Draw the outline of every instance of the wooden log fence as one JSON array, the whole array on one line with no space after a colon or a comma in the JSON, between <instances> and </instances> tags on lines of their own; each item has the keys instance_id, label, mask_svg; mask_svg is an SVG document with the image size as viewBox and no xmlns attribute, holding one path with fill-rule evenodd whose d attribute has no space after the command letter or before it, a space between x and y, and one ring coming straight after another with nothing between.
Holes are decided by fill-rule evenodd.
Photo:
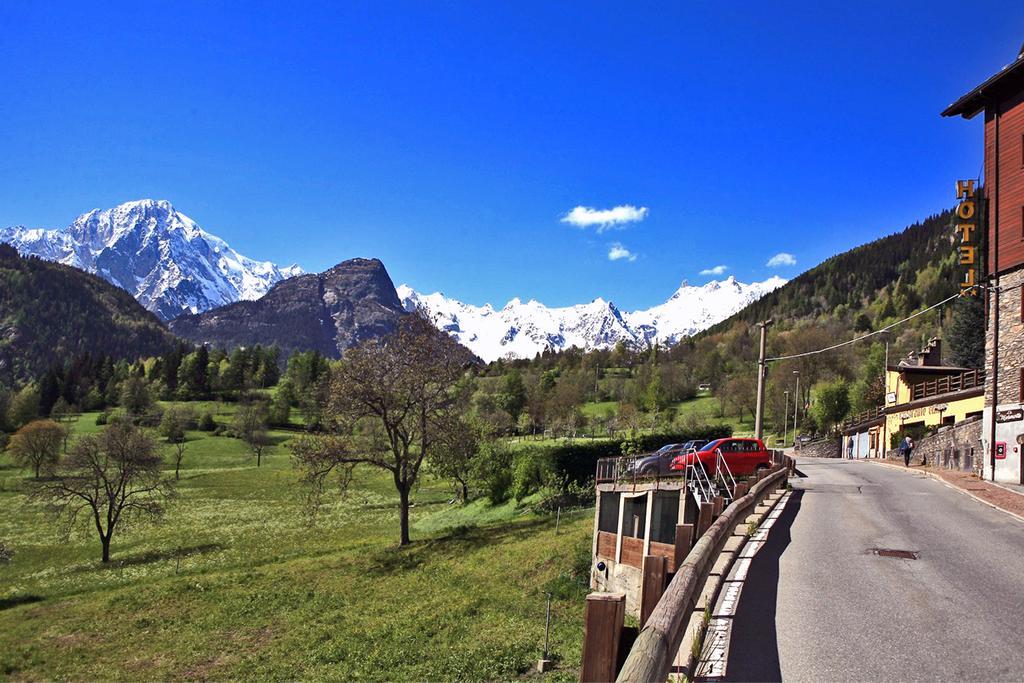
<instances>
[{"instance_id":1,"label":"wooden log fence","mask_svg":"<svg viewBox=\"0 0 1024 683\"><path fill-rule=\"evenodd\" d=\"M622 631L625 603L622 594L595 593L588 596L585 618L581 681L616 681L629 683L667 680L672 663L683 639L690 614L714 564L734 529L743 522L768 495L784 483L793 466L791 457L759 474L750 489L746 483L738 485L734 500L712 523L713 503L701 504L696 528L688 524L678 525L676 533L676 573L665 589L664 556L648 556L644 557L643 590L641 596L641 630L617 677L615 670ZM652 608L649 603L655 593L661 597ZM692 542L692 546L680 562L680 556ZM613 609L609 604L622 605Z\"/></svg>"}]
</instances>

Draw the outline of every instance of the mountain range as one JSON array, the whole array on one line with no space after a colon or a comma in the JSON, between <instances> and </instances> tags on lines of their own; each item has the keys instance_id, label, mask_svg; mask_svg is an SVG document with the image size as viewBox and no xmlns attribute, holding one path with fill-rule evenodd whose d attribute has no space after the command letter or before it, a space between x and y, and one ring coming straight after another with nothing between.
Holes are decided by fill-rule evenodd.
<instances>
[{"instance_id":1,"label":"mountain range","mask_svg":"<svg viewBox=\"0 0 1024 683\"><path fill-rule=\"evenodd\" d=\"M195 313L237 301L258 299L278 281L302 273L297 266L280 267L270 262L255 261L236 252L221 239L203 230L189 217L179 212L167 201L145 199L124 203L106 210L95 209L80 216L64 229L31 229L21 226L0 229L0 242L10 243L23 255L32 255L78 268L97 275L129 292L146 308L166 321L185 313Z\"/></svg>"},{"instance_id":2,"label":"mountain range","mask_svg":"<svg viewBox=\"0 0 1024 683\"><path fill-rule=\"evenodd\" d=\"M744 285L733 277L699 286L683 284L666 302L645 310L625 312L603 298L569 307L549 307L539 302L514 299L500 309L463 303L439 293L420 294L404 284L396 290L383 264L377 259L352 259L320 274L306 274L296 265L286 267L246 258L164 200L144 199L82 214L68 227L56 230L15 227L0 229L0 242L9 242L23 255L31 255L94 273L132 294L143 306L170 324L175 333L197 342L228 346L275 343L284 350L315 349L334 357L356 342L391 330L401 313L419 311L487 362L501 358L530 358L546 350L610 348L621 342L631 345L672 344L722 321L787 282L779 277Z\"/></svg>"},{"instance_id":3,"label":"mountain range","mask_svg":"<svg viewBox=\"0 0 1024 683\"><path fill-rule=\"evenodd\" d=\"M419 311L486 362L502 358L530 358L546 350L611 348L620 342L633 346L643 346L656 343L670 345L722 321L754 301L785 284L786 280L776 277L746 285L730 277L721 281L711 281L702 286L691 286L685 281L666 302L645 310L624 313L614 303L598 298L587 304L564 307L550 307L533 300L524 303L518 298L512 300L499 310L490 305L476 306L445 297L442 293L420 294L404 284L397 289L406 311Z\"/></svg>"}]
</instances>

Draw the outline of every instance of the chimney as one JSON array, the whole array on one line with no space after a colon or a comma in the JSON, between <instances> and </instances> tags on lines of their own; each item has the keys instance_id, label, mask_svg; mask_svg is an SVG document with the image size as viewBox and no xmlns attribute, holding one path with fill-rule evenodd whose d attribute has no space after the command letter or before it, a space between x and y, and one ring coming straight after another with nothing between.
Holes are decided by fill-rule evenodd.
<instances>
[{"instance_id":1,"label":"chimney","mask_svg":"<svg viewBox=\"0 0 1024 683\"><path fill-rule=\"evenodd\" d=\"M942 364L941 352L942 348L941 339L938 337L929 338L927 345L920 353L920 366L938 366Z\"/></svg>"}]
</instances>

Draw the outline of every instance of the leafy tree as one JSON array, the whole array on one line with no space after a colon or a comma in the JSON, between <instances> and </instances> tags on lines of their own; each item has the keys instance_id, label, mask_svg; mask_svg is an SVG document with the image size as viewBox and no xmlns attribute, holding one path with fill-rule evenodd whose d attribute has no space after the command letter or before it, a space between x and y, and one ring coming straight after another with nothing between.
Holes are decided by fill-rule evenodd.
<instances>
[{"instance_id":1,"label":"leafy tree","mask_svg":"<svg viewBox=\"0 0 1024 683\"><path fill-rule=\"evenodd\" d=\"M526 404L527 398L526 388L521 374L518 370L513 368L503 377L502 386L499 402L500 407L508 413L514 422L518 420L519 416Z\"/></svg>"},{"instance_id":2,"label":"leafy tree","mask_svg":"<svg viewBox=\"0 0 1024 683\"><path fill-rule=\"evenodd\" d=\"M164 512L164 501L174 493L173 483L162 477L162 460L151 437L130 423L123 422L110 426L98 435L87 435L77 441L68 457L55 469L53 478L39 484L34 493L35 498L49 503L58 520L63 522L68 534L76 525L80 514L85 513L91 517L101 543L103 564L109 562L111 541L118 530L141 518L160 518Z\"/></svg>"},{"instance_id":3,"label":"leafy tree","mask_svg":"<svg viewBox=\"0 0 1024 683\"><path fill-rule=\"evenodd\" d=\"M8 423L16 429L39 417L39 409L40 401L38 389L32 384L28 384L12 396L8 413Z\"/></svg>"},{"instance_id":4,"label":"leafy tree","mask_svg":"<svg viewBox=\"0 0 1024 683\"><path fill-rule=\"evenodd\" d=\"M136 416L144 414L154 403L153 398L144 379L137 377L130 377L123 382L120 394L120 399L119 404L130 415Z\"/></svg>"},{"instance_id":5,"label":"leafy tree","mask_svg":"<svg viewBox=\"0 0 1024 683\"><path fill-rule=\"evenodd\" d=\"M983 298L979 296L965 296L955 300L953 308L953 321L947 338L951 361L955 365L970 368L983 368L985 364L985 326Z\"/></svg>"},{"instance_id":6,"label":"leafy tree","mask_svg":"<svg viewBox=\"0 0 1024 683\"><path fill-rule=\"evenodd\" d=\"M837 379L830 382L822 382L814 386L814 402L811 409L811 413L815 423L822 432L828 432L848 414L850 407L848 386L845 380Z\"/></svg>"},{"instance_id":7,"label":"leafy tree","mask_svg":"<svg viewBox=\"0 0 1024 683\"><path fill-rule=\"evenodd\" d=\"M35 478L39 479L42 471L48 471L58 463L61 445L65 437L65 429L51 419L32 421L20 428L12 437L8 447L16 463L23 467L29 467L33 469Z\"/></svg>"},{"instance_id":8,"label":"leafy tree","mask_svg":"<svg viewBox=\"0 0 1024 683\"><path fill-rule=\"evenodd\" d=\"M347 352L333 374L327 403L324 407L324 431L299 437L291 443L295 460L311 490L310 502L314 511L319 503L325 482L332 474L336 474L342 487L347 486L353 467L362 464L390 471L399 497L400 545L409 544L409 513L410 497L424 461L431 456L444 428L450 421L456 400L454 389L470 360L468 352L449 337L418 316L408 316L400 322L398 329L391 337L367 341Z\"/></svg>"}]
</instances>

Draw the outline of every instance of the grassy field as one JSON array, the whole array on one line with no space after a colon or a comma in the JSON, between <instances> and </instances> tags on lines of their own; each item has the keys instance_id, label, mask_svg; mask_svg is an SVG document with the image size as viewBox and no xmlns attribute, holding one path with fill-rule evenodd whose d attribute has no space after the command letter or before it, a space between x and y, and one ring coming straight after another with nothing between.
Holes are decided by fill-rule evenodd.
<instances>
[{"instance_id":1,"label":"grassy field","mask_svg":"<svg viewBox=\"0 0 1024 683\"><path fill-rule=\"evenodd\" d=\"M359 473L347 497L330 496L315 528L307 526L302 493L285 447L289 432L274 432L276 446L258 470L240 440L191 432L178 494L164 523L134 527L114 539L111 564L101 565L97 537L84 524L65 541L45 511L27 504L23 490L27 474L0 455L0 539L15 551L12 562L0 566L0 672L9 679L365 679L495 680L527 676L543 645L545 591L554 594L551 642L558 664L552 680L575 680L579 663L584 591L577 578L588 569L592 511L563 516L557 536L553 518L536 516L514 505L490 506L479 500L464 508L449 504L451 490L442 482L426 478L414 496L412 547L397 549L397 501L389 476L369 469ZM96 431L95 414L84 414L73 424L77 433ZM229 421L230 406L224 406L217 420Z\"/></svg>"}]
</instances>

